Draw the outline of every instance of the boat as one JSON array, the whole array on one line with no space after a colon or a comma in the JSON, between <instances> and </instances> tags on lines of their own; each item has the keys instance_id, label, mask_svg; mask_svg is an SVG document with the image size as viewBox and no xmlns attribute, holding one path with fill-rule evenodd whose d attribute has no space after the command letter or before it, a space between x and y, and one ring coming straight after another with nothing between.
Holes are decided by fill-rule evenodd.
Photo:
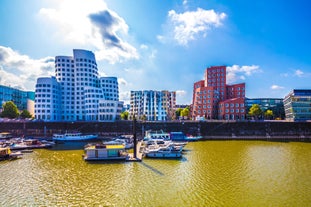
<instances>
[{"instance_id":1,"label":"boat","mask_svg":"<svg viewBox=\"0 0 311 207\"><path fill-rule=\"evenodd\" d=\"M171 132L170 135L170 139L173 141L187 141L185 142L197 141L203 138L201 137L203 136L197 136L187 135L182 132Z\"/></svg>"},{"instance_id":2,"label":"boat","mask_svg":"<svg viewBox=\"0 0 311 207\"><path fill-rule=\"evenodd\" d=\"M57 134L53 134L53 141L85 141L95 139L99 138L98 137L98 135L94 134L83 134L79 132L72 132L74 133Z\"/></svg>"},{"instance_id":3,"label":"boat","mask_svg":"<svg viewBox=\"0 0 311 207\"><path fill-rule=\"evenodd\" d=\"M126 160L127 154L125 150L125 146L122 144L109 144L97 143L95 144L90 144L86 145L84 149L85 153L83 156L85 161L97 161L116 160Z\"/></svg>"},{"instance_id":4,"label":"boat","mask_svg":"<svg viewBox=\"0 0 311 207\"><path fill-rule=\"evenodd\" d=\"M173 144L168 144L163 146L151 145L147 148L145 150L145 156L151 158L181 158L182 156L182 151L183 147L181 146L176 146Z\"/></svg>"},{"instance_id":5,"label":"boat","mask_svg":"<svg viewBox=\"0 0 311 207\"><path fill-rule=\"evenodd\" d=\"M16 152L12 152L10 148L0 148L0 160L9 160L21 158L23 154L20 151Z\"/></svg>"},{"instance_id":6,"label":"boat","mask_svg":"<svg viewBox=\"0 0 311 207\"><path fill-rule=\"evenodd\" d=\"M175 142L171 141L148 141L148 146L147 144L144 153L146 157L161 158L179 158L182 156L182 152L183 148L185 145L181 145Z\"/></svg>"},{"instance_id":7,"label":"boat","mask_svg":"<svg viewBox=\"0 0 311 207\"><path fill-rule=\"evenodd\" d=\"M165 141L170 140L170 133L165 132L162 130L156 131L148 130L145 132L145 136L143 140L145 142L154 140L157 141Z\"/></svg>"},{"instance_id":8,"label":"boat","mask_svg":"<svg viewBox=\"0 0 311 207\"><path fill-rule=\"evenodd\" d=\"M16 140L12 142L10 146L11 150L21 150L32 149L49 148L54 147L52 146L56 143L52 142L42 142L37 139L19 139L21 140Z\"/></svg>"}]
</instances>

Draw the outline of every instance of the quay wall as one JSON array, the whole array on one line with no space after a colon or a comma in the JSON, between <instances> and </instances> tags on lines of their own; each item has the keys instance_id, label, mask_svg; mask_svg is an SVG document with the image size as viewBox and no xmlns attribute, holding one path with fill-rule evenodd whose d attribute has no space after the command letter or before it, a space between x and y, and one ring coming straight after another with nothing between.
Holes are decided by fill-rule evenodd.
<instances>
[{"instance_id":1,"label":"quay wall","mask_svg":"<svg viewBox=\"0 0 311 207\"><path fill-rule=\"evenodd\" d=\"M217 140L222 139L249 139L280 140L292 140L311 141L311 122L295 122L273 121L261 121L257 122L247 121L240 122L230 121L208 121L204 122L192 121L153 122L145 122L137 121L136 126L136 136L141 138L146 130L162 130L167 132L176 131L181 131L187 134L196 135L200 135L207 139ZM41 137L50 138L55 133L62 133L75 131L79 131L83 133L97 133L102 137L112 137L124 134L133 134L133 121L118 121L114 122L0 122L0 132L11 132L14 136Z\"/></svg>"}]
</instances>

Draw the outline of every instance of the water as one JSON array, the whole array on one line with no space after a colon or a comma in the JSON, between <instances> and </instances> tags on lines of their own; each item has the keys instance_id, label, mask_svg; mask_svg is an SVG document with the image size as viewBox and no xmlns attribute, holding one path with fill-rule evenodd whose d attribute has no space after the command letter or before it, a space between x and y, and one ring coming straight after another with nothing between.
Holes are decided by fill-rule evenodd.
<instances>
[{"instance_id":1,"label":"water","mask_svg":"<svg viewBox=\"0 0 311 207\"><path fill-rule=\"evenodd\" d=\"M287 143L252 141L207 141L189 143L186 147L186 151L182 160L163 160L145 159L139 163L117 163L111 162L89 163L82 160L83 150L78 146L73 146L70 150L64 145L60 145L55 149L41 149L25 155L21 160L0 162L0 206L291 206L311 206L311 143Z\"/></svg>"}]
</instances>

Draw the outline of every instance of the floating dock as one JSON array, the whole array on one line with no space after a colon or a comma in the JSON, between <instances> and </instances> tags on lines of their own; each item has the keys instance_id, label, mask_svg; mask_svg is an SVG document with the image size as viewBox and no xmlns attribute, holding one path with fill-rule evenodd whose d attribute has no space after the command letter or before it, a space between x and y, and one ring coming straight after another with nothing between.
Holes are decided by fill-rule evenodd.
<instances>
[{"instance_id":1,"label":"floating dock","mask_svg":"<svg viewBox=\"0 0 311 207\"><path fill-rule=\"evenodd\" d=\"M140 141L137 143L136 150L136 158L134 157L134 153L129 153L126 159L127 162L141 162L143 157L143 150L141 149L142 141Z\"/></svg>"}]
</instances>

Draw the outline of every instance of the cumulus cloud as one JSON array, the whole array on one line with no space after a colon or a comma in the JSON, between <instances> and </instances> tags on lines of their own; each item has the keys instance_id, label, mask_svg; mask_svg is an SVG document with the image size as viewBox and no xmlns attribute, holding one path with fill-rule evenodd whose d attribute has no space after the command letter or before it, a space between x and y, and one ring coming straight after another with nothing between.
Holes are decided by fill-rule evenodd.
<instances>
[{"instance_id":1,"label":"cumulus cloud","mask_svg":"<svg viewBox=\"0 0 311 207\"><path fill-rule=\"evenodd\" d=\"M187 95L187 92L184 90L177 90L176 92L176 96L183 97Z\"/></svg>"},{"instance_id":2,"label":"cumulus cloud","mask_svg":"<svg viewBox=\"0 0 311 207\"><path fill-rule=\"evenodd\" d=\"M230 84L235 82L239 80L245 80L245 74L246 76L250 76L254 73L261 72L260 67L256 65L246 66L232 65L234 66L228 66L227 69L227 83Z\"/></svg>"},{"instance_id":3,"label":"cumulus cloud","mask_svg":"<svg viewBox=\"0 0 311 207\"><path fill-rule=\"evenodd\" d=\"M303 77L304 73L304 72L299 69L297 71L296 69L294 75L298 77Z\"/></svg>"},{"instance_id":4,"label":"cumulus cloud","mask_svg":"<svg viewBox=\"0 0 311 207\"><path fill-rule=\"evenodd\" d=\"M84 47L94 47L97 60L106 60L111 63L120 62L127 59L138 59L139 57L136 48L121 38L121 35L128 35L128 26L123 18L122 18L116 13L108 8L104 2L100 0L90 0L86 1L82 0L53 0L56 4L50 8L41 8L38 14L42 17L55 29L58 40L64 41L66 43L72 43Z\"/></svg>"},{"instance_id":5,"label":"cumulus cloud","mask_svg":"<svg viewBox=\"0 0 311 207\"><path fill-rule=\"evenodd\" d=\"M178 13L174 10L169 10L168 15L169 21L173 27L173 38L181 45L187 45L189 41L194 40L200 35L206 37L208 31L212 29L213 27L217 27L221 26L223 21L226 17L226 13L218 13L213 10L206 10L199 8L195 11L189 11L182 13ZM159 40L163 41L163 36L156 36Z\"/></svg>"},{"instance_id":6,"label":"cumulus cloud","mask_svg":"<svg viewBox=\"0 0 311 207\"><path fill-rule=\"evenodd\" d=\"M118 78L118 84L121 85L127 86L128 85L127 81L123 78Z\"/></svg>"},{"instance_id":7,"label":"cumulus cloud","mask_svg":"<svg viewBox=\"0 0 311 207\"><path fill-rule=\"evenodd\" d=\"M54 74L54 57L48 57L40 59L31 59L29 56L20 54L20 53L8 47L0 46L0 84L8 86L17 87L24 90L34 90L35 82L36 84L37 77L48 76L48 77Z\"/></svg>"},{"instance_id":8,"label":"cumulus cloud","mask_svg":"<svg viewBox=\"0 0 311 207\"><path fill-rule=\"evenodd\" d=\"M280 90L285 88L282 86L276 85L272 85L270 88L273 90Z\"/></svg>"}]
</instances>

